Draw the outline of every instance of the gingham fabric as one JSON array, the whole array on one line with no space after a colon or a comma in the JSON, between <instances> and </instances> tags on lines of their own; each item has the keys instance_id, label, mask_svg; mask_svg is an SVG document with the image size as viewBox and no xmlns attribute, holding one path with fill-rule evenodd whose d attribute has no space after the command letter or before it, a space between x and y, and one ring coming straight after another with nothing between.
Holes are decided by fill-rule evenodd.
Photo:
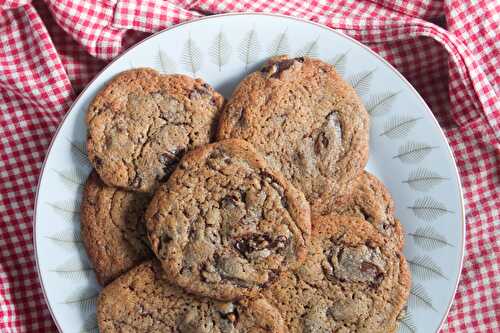
<instances>
[{"instance_id":1,"label":"gingham fabric","mask_svg":"<svg viewBox=\"0 0 500 333\"><path fill-rule=\"evenodd\" d=\"M110 0L79 1L75 0L0 0L0 332L35 332L56 331L43 297L35 266L32 231L33 210L36 187L43 160L53 134L72 101L88 81L108 62L130 45L157 30L205 15L237 11L273 12L295 16L324 24L344 32L372 48L390 62L414 85L430 106L444 130L457 160L464 192L467 232L465 259L460 284L451 310L442 330L446 332L499 332L500 310L500 226L499 165L500 103L499 98L500 0L385 0L289 1L205 0L198 1Z\"/></svg>"}]
</instances>

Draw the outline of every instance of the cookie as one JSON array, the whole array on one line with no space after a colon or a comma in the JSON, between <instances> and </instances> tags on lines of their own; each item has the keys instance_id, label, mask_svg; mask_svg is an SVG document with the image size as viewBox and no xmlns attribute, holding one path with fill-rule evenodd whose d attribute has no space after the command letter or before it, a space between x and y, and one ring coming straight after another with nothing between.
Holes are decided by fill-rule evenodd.
<instances>
[{"instance_id":1,"label":"cookie","mask_svg":"<svg viewBox=\"0 0 500 333\"><path fill-rule=\"evenodd\" d=\"M204 298L199 298L185 293L168 283L160 266L156 261L149 261L138 266L103 289L98 299L97 312L97 319L100 333L129 332L138 332L145 333L152 332L205 333L232 333L237 332L266 333L277 333L286 332L279 312L263 298L224 303Z\"/></svg>"},{"instance_id":2,"label":"cookie","mask_svg":"<svg viewBox=\"0 0 500 333\"><path fill-rule=\"evenodd\" d=\"M398 317L402 312L409 294L410 284L410 275L406 261L398 250L386 246L378 231L366 221L346 216L332 215L319 218L323 221L314 221L309 254L304 264L297 271L284 273L281 279L267 290L263 291L263 295L279 310L288 328L290 333L334 332L387 333L396 331Z\"/></svg>"},{"instance_id":3,"label":"cookie","mask_svg":"<svg viewBox=\"0 0 500 333\"><path fill-rule=\"evenodd\" d=\"M246 77L238 86L222 112L217 135L219 139L240 138L249 141L263 155L271 168L280 172L305 194L311 205L320 206L332 196L340 196L348 192L351 184L364 167L368 159L369 116L356 92L335 71L334 67L319 60L305 57L290 59L283 56L271 59L266 66Z\"/></svg>"},{"instance_id":4,"label":"cookie","mask_svg":"<svg viewBox=\"0 0 500 333\"><path fill-rule=\"evenodd\" d=\"M81 233L86 250L94 269L98 281L101 285L105 285L143 261L153 255L149 248L143 216L149 202L150 196L144 193L134 192L129 192L105 185L94 170L89 176L86 182L83 195L81 209Z\"/></svg>"},{"instance_id":5,"label":"cookie","mask_svg":"<svg viewBox=\"0 0 500 333\"><path fill-rule=\"evenodd\" d=\"M253 295L273 282L282 271L299 266L305 256L310 232L310 217L309 206L302 193L297 190L279 174L271 171L264 161L246 141L234 139L206 145L187 153L167 182L157 190L145 214L149 238L154 252L160 260L169 280L191 293L221 300L231 300Z\"/></svg>"},{"instance_id":6,"label":"cookie","mask_svg":"<svg viewBox=\"0 0 500 333\"><path fill-rule=\"evenodd\" d=\"M152 192L161 181L165 180L174 168L184 151L210 142L215 132L214 127L223 103L223 97L200 79L194 79L184 75L162 75L152 69L143 68L126 71L114 78L104 89L100 91L88 108L86 119L88 127L87 151L90 161L104 182L109 185L140 192Z\"/></svg>"},{"instance_id":7,"label":"cookie","mask_svg":"<svg viewBox=\"0 0 500 333\"><path fill-rule=\"evenodd\" d=\"M385 239L387 243L394 245L397 249L402 249L404 242L404 234L402 226L399 220L394 216L394 202L388 190L380 180L370 173L363 171L356 181L352 188L352 192L345 196L332 201L331 204L324 206L321 212L324 216L329 213L334 213L339 215L354 216L369 222L376 228ZM313 209L312 213L317 214L321 211Z\"/></svg>"}]
</instances>

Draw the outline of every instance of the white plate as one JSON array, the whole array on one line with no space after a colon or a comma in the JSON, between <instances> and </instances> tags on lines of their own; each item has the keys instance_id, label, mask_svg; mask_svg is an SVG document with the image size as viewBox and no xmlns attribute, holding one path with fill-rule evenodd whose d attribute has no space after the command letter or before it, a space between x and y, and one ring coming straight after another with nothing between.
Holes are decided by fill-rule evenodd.
<instances>
[{"instance_id":1,"label":"white plate","mask_svg":"<svg viewBox=\"0 0 500 333\"><path fill-rule=\"evenodd\" d=\"M34 224L36 253L39 274L51 313L60 331L68 332L97 331L95 319L95 305L99 289L82 245L79 230L79 209L82 185L90 170L84 148L86 133L84 118L87 106L98 91L116 74L132 67L153 67L164 72L177 72L202 77L228 98L239 80L260 66L266 58L275 54L304 55L318 57L335 65L340 73L357 89L372 117L370 149L370 158L367 168L384 182L394 197L397 215L404 225L406 233L405 254L411 266L413 282L407 313L400 326L400 332L434 332L438 330L446 316L454 296L461 269L464 240L464 217L461 190L456 166L450 149L443 133L431 112L417 92L394 68L366 47L350 38L329 28L306 21L282 16L262 14L232 14L208 17L163 31L141 42L114 61L94 79L73 105L58 130L47 155L37 193Z\"/></svg>"}]
</instances>

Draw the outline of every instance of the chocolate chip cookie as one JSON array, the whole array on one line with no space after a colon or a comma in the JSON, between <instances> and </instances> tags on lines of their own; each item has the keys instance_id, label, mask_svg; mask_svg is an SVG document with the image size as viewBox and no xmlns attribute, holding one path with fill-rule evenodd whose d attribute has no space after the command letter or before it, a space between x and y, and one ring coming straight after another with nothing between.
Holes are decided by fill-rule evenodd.
<instances>
[{"instance_id":1,"label":"chocolate chip cookie","mask_svg":"<svg viewBox=\"0 0 500 333\"><path fill-rule=\"evenodd\" d=\"M268 289L264 290L263 294L280 312L291 333L334 332L346 332L384 333L395 332L397 328L397 318L403 309L409 294L410 284L410 276L406 261L399 251L391 247L384 246L384 242L378 231L366 221L349 216L332 215L320 217L321 221L313 221L311 244L308 257L303 265L297 271L284 273L281 279Z\"/></svg>"},{"instance_id":2,"label":"chocolate chip cookie","mask_svg":"<svg viewBox=\"0 0 500 333\"><path fill-rule=\"evenodd\" d=\"M353 185L352 192L345 196L332 201L329 205L324 205L322 214L332 213L340 215L355 216L371 223L378 230L388 243L401 250L404 244L404 234L402 226L399 220L394 216L394 202L389 192L382 182L373 175L364 170L358 177ZM313 210L316 215L320 210Z\"/></svg>"},{"instance_id":3,"label":"chocolate chip cookie","mask_svg":"<svg viewBox=\"0 0 500 333\"><path fill-rule=\"evenodd\" d=\"M184 151L211 141L214 133L214 126L223 103L223 97L200 79L194 79L184 75L162 75L152 69L143 68L123 72L113 79L95 98L89 107L86 119L88 127L87 151L90 161L104 182L109 185L135 191L150 192L171 173Z\"/></svg>"},{"instance_id":4,"label":"chocolate chip cookie","mask_svg":"<svg viewBox=\"0 0 500 333\"><path fill-rule=\"evenodd\" d=\"M105 288L99 296L97 311L98 326L101 333L127 332L151 333L156 332L201 333L266 333L277 333L286 332L280 313L263 298L251 299L228 303L224 303L204 298L199 298L185 293L180 289L169 284L159 264L155 261L150 261L140 265L116 280Z\"/></svg>"},{"instance_id":5,"label":"chocolate chip cookie","mask_svg":"<svg viewBox=\"0 0 500 333\"><path fill-rule=\"evenodd\" d=\"M303 195L279 174L271 170L250 144L242 140L232 139L203 146L187 153L167 182L157 190L145 214L149 238L154 252L160 260L169 280L192 293L221 300L231 300L252 295L270 285L282 271L296 267L303 261L310 232L310 217L309 206Z\"/></svg>"},{"instance_id":6,"label":"chocolate chip cookie","mask_svg":"<svg viewBox=\"0 0 500 333\"><path fill-rule=\"evenodd\" d=\"M351 184L364 167L368 159L369 116L356 92L335 71L334 67L319 60L305 57L290 59L283 56L273 58L260 71L250 74L238 86L222 113L217 134L219 139L240 138L252 143L265 158L272 169L279 171L299 189L303 191L311 205L321 207L324 201L329 201L332 196L340 196L348 192Z\"/></svg>"},{"instance_id":7,"label":"chocolate chip cookie","mask_svg":"<svg viewBox=\"0 0 500 333\"><path fill-rule=\"evenodd\" d=\"M87 179L84 190L81 208L81 233L86 250L95 271L97 280L101 285L105 285L146 259L153 256L149 248L143 216L149 202L150 196L144 193L129 192L105 185L94 170Z\"/></svg>"}]
</instances>

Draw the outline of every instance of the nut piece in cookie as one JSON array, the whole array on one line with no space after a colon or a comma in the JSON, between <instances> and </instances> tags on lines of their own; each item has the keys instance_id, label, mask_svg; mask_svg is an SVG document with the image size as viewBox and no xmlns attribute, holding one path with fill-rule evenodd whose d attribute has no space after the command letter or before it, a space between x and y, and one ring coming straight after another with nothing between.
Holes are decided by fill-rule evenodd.
<instances>
[{"instance_id":1,"label":"nut piece in cookie","mask_svg":"<svg viewBox=\"0 0 500 333\"><path fill-rule=\"evenodd\" d=\"M194 79L184 75L162 75L152 69L141 68L123 72L113 79L104 89L100 91L88 108L86 119L88 127L87 148L89 159L103 181L108 185L139 192L152 192L160 182L164 181L174 169L177 162L185 151L210 142L214 135L214 126L223 103L223 97L201 79Z\"/></svg>"},{"instance_id":2,"label":"nut piece in cookie","mask_svg":"<svg viewBox=\"0 0 500 333\"><path fill-rule=\"evenodd\" d=\"M95 272L97 280L101 285L105 285L146 259L154 256L149 248L143 216L149 202L150 196L144 193L129 192L105 185L94 170L87 179L84 190L81 209L81 233L86 250Z\"/></svg>"},{"instance_id":3,"label":"nut piece in cookie","mask_svg":"<svg viewBox=\"0 0 500 333\"><path fill-rule=\"evenodd\" d=\"M191 151L186 154L167 182L157 190L146 212L148 234L154 252L160 260L168 278L173 283L192 293L221 300L231 300L253 295L267 287L276 280L280 272L298 267L305 257L310 231L310 217L309 206L302 193L298 191L278 173L272 172L265 162L246 141L233 139L210 144Z\"/></svg>"},{"instance_id":4,"label":"nut piece in cookie","mask_svg":"<svg viewBox=\"0 0 500 333\"><path fill-rule=\"evenodd\" d=\"M272 58L262 69L247 76L238 86L222 112L217 135L219 139L240 138L250 142L264 156L270 167L280 172L299 189L303 192L313 207L321 207L335 197L347 194L353 182L365 166L368 158L369 116L355 90L344 81L336 72L333 66L316 59L304 57L290 59L285 56Z\"/></svg>"},{"instance_id":5,"label":"nut piece in cookie","mask_svg":"<svg viewBox=\"0 0 500 333\"><path fill-rule=\"evenodd\" d=\"M284 273L283 278L268 289L264 290L263 295L280 311L290 333L315 332L346 332L385 333L396 332L398 315L402 312L407 300L411 283L407 264L401 252L395 248L386 246L379 232L367 221L347 216L331 215L318 218L322 221L314 221L309 254L304 264L295 271Z\"/></svg>"},{"instance_id":6,"label":"nut piece in cookie","mask_svg":"<svg viewBox=\"0 0 500 333\"><path fill-rule=\"evenodd\" d=\"M404 234L402 226L399 220L395 217L394 206L394 202L388 190L382 182L373 175L363 170L356 180L349 194L331 201L328 205L323 206L323 209L311 209L316 214L323 214L332 213L337 215L352 216L365 220L372 224L384 238L388 244L396 246L397 249L402 250L404 243Z\"/></svg>"},{"instance_id":7,"label":"nut piece in cookie","mask_svg":"<svg viewBox=\"0 0 500 333\"><path fill-rule=\"evenodd\" d=\"M128 332L149 333L157 332L200 333L281 333L286 331L283 321L278 311L269 304L264 298L248 299L227 303L220 302L206 298L199 298L185 293L180 289L168 283L159 264L156 260L143 263L104 288L99 297L97 309L97 319L100 333Z\"/></svg>"}]
</instances>

